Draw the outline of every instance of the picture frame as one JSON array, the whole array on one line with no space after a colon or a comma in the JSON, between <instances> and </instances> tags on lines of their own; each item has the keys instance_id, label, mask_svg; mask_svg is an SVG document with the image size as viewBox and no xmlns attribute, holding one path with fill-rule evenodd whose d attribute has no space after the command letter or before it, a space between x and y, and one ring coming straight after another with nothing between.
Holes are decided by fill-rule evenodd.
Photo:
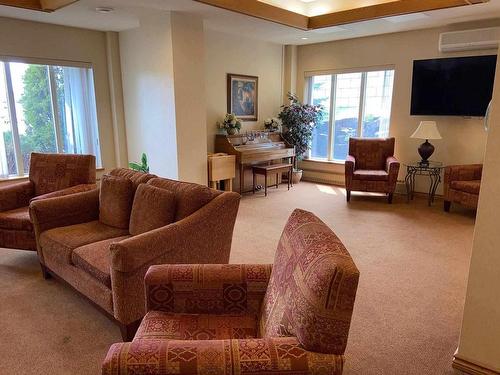
<instances>
[{"instance_id":1,"label":"picture frame","mask_svg":"<svg viewBox=\"0 0 500 375\"><path fill-rule=\"evenodd\" d=\"M228 73L227 76L227 113L234 113L242 122L257 121L258 117L258 77L256 76Z\"/></svg>"}]
</instances>

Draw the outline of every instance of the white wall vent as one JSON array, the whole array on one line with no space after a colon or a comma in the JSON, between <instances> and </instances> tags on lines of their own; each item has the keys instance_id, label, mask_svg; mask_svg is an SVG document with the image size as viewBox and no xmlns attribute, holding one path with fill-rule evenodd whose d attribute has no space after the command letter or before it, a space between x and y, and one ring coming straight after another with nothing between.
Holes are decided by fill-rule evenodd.
<instances>
[{"instance_id":1,"label":"white wall vent","mask_svg":"<svg viewBox=\"0 0 500 375\"><path fill-rule=\"evenodd\" d=\"M450 52L463 51L499 48L500 36L500 27L495 27L493 28L488 28L451 32L447 32L440 34L439 45L439 52Z\"/></svg>"}]
</instances>

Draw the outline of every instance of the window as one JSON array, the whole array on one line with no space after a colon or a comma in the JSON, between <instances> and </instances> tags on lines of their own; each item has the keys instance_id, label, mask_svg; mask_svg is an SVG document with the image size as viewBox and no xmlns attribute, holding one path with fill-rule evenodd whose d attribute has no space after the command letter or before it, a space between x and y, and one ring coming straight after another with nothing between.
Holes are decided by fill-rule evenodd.
<instances>
[{"instance_id":1,"label":"window","mask_svg":"<svg viewBox=\"0 0 500 375\"><path fill-rule=\"evenodd\" d=\"M29 171L29 160L31 152L64 153L91 154L96 156L97 166L101 165L95 95L92 69L88 68L47 65L29 64L18 62L0 61L0 178L26 175Z\"/></svg>"},{"instance_id":2,"label":"window","mask_svg":"<svg viewBox=\"0 0 500 375\"><path fill-rule=\"evenodd\" d=\"M314 129L312 144L309 157L313 159L330 160L345 160L348 152L348 138L355 136L371 138L378 137L388 137L389 131L394 75L394 70L375 71L359 72L312 76L308 78L308 102L315 105L322 105L325 111L324 120Z\"/></svg>"}]
</instances>

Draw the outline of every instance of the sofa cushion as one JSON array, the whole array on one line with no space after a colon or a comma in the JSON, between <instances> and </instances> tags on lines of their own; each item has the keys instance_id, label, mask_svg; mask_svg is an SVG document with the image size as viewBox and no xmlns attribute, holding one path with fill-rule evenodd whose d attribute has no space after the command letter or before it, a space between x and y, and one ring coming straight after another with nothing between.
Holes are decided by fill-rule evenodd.
<instances>
[{"instance_id":1,"label":"sofa cushion","mask_svg":"<svg viewBox=\"0 0 500 375\"><path fill-rule=\"evenodd\" d=\"M176 212L175 221L178 221L190 215L208 203L218 195L222 193L222 192L211 189L205 186L193 183L182 182L163 178L153 178L147 184L171 191L175 194L176 200Z\"/></svg>"},{"instance_id":2,"label":"sofa cushion","mask_svg":"<svg viewBox=\"0 0 500 375\"><path fill-rule=\"evenodd\" d=\"M128 235L128 230L108 226L96 220L96 221L51 229L41 233L39 240L43 253L51 253L52 257L57 259L63 263L71 263L71 254L73 250L84 245L104 240Z\"/></svg>"},{"instance_id":3,"label":"sofa cushion","mask_svg":"<svg viewBox=\"0 0 500 375\"><path fill-rule=\"evenodd\" d=\"M145 316L134 338L135 339L192 340L213 340L236 339L248 339L257 337L257 318L253 315L233 315L179 314L157 311L150 311Z\"/></svg>"},{"instance_id":4,"label":"sofa cushion","mask_svg":"<svg viewBox=\"0 0 500 375\"><path fill-rule=\"evenodd\" d=\"M102 178L100 190L99 205L99 220L104 224L114 227L124 229L128 229L134 193L134 189L132 181L126 178L106 175Z\"/></svg>"},{"instance_id":5,"label":"sofa cushion","mask_svg":"<svg viewBox=\"0 0 500 375\"><path fill-rule=\"evenodd\" d=\"M110 244L115 243L130 237L129 235L104 240L79 247L73 250L71 257L72 263L77 267L85 271L108 287L111 288L110 266L111 262L110 252L109 248Z\"/></svg>"},{"instance_id":6,"label":"sofa cushion","mask_svg":"<svg viewBox=\"0 0 500 375\"><path fill-rule=\"evenodd\" d=\"M468 181L452 181L449 186L453 189L472 194L479 195L480 189L481 180L472 180Z\"/></svg>"},{"instance_id":7,"label":"sofa cushion","mask_svg":"<svg viewBox=\"0 0 500 375\"><path fill-rule=\"evenodd\" d=\"M29 214L29 207L28 206L6 211L0 213L0 228L14 230L19 230L32 231L33 229Z\"/></svg>"},{"instance_id":8,"label":"sofa cushion","mask_svg":"<svg viewBox=\"0 0 500 375\"><path fill-rule=\"evenodd\" d=\"M363 170L359 169L354 171L354 179L362 180L367 181L387 181L389 177L388 173L384 170Z\"/></svg>"},{"instance_id":9,"label":"sofa cushion","mask_svg":"<svg viewBox=\"0 0 500 375\"><path fill-rule=\"evenodd\" d=\"M173 192L150 185L142 184L137 188L134 199L130 219L129 232L133 235L137 235L169 224L173 222L175 218L175 196Z\"/></svg>"},{"instance_id":10,"label":"sofa cushion","mask_svg":"<svg viewBox=\"0 0 500 375\"><path fill-rule=\"evenodd\" d=\"M135 190L141 183L145 183L151 179L158 176L152 174L136 171L126 168L117 168L112 170L108 173L113 176L126 178L132 181Z\"/></svg>"}]
</instances>

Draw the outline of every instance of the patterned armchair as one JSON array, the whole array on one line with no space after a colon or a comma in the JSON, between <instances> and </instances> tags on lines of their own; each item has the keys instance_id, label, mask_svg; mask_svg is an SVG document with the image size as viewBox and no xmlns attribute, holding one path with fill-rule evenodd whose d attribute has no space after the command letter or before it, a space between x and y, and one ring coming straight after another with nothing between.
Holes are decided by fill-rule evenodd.
<instances>
[{"instance_id":1,"label":"patterned armchair","mask_svg":"<svg viewBox=\"0 0 500 375\"><path fill-rule=\"evenodd\" d=\"M446 166L444 174L444 210L449 213L452 202L460 204L470 208L477 209L480 188L483 164L474 164L472 165L464 165Z\"/></svg>"},{"instance_id":2,"label":"patterned armchair","mask_svg":"<svg viewBox=\"0 0 500 375\"><path fill-rule=\"evenodd\" d=\"M350 201L351 191L373 192L384 193L388 195L388 202L392 203L394 193L396 186L400 165L399 161L394 156L395 138L379 139L355 138L349 138L349 153L345 163L345 178L347 203Z\"/></svg>"},{"instance_id":3,"label":"patterned armchair","mask_svg":"<svg viewBox=\"0 0 500 375\"><path fill-rule=\"evenodd\" d=\"M96 164L95 157L90 155L51 154L31 153L29 179L27 181L0 187L0 247L22 249L36 251L35 236L29 214L29 205L30 201L66 195L90 190L95 188L96 174Z\"/></svg>"},{"instance_id":4,"label":"patterned armchair","mask_svg":"<svg viewBox=\"0 0 500 375\"><path fill-rule=\"evenodd\" d=\"M147 313L132 342L115 344L110 348L102 367L102 374L228 374L342 374L344 356L359 277L359 272L345 247L331 230L313 214L302 210L295 210L289 219L279 243L273 268L269 265L168 265L152 266L145 277Z\"/></svg>"}]
</instances>

